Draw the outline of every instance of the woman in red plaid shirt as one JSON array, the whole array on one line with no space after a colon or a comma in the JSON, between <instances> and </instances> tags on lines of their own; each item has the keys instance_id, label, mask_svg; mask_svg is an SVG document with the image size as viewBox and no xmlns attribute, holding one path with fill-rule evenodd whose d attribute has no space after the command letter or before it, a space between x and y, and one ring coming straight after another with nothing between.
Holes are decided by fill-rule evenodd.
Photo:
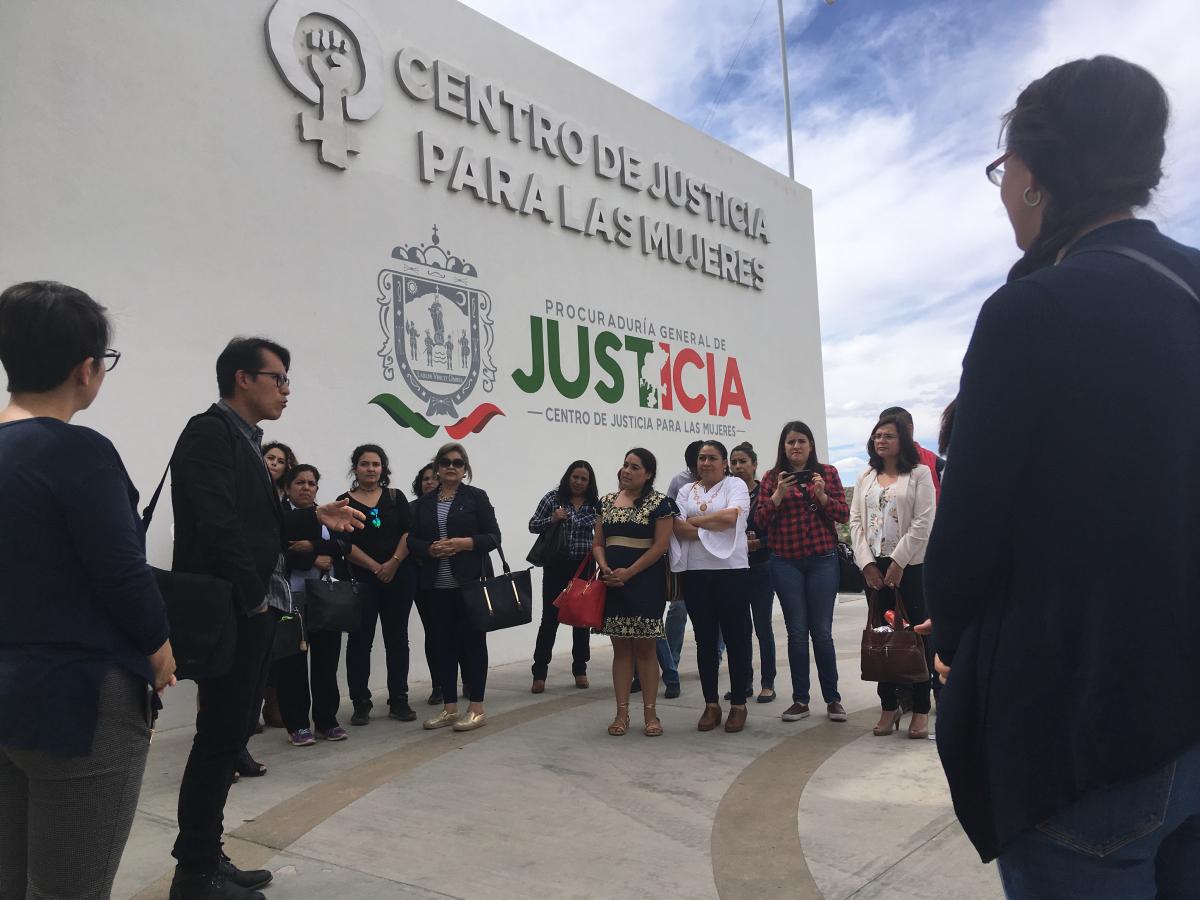
<instances>
[{"instance_id":1,"label":"woman in red plaid shirt","mask_svg":"<svg viewBox=\"0 0 1200 900\"><path fill-rule=\"evenodd\" d=\"M836 550L837 540L836 523L848 522L849 508L836 468L819 463L812 431L804 422L792 421L784 425L779 438L776 465L762 478L756 519L769 531L770 573L786 622L793 703L782 715L783 721L796 721L809 716L810 690L808 641L811 634L821 690L830 720L843 723L847 717L837 688L838 676L832 630L833 611L840 578Z\"/></svg>"}]
</instances>

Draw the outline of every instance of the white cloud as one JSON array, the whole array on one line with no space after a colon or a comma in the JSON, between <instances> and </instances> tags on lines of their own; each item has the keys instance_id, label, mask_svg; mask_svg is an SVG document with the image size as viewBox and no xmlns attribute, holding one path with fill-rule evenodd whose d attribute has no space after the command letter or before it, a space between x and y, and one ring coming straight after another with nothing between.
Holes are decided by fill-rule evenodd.
<instances>
[{"instance_id":1,"label":"white cloud","mask_svg":"<svg viewBox=\"0 0 1200 900\"><path fill-rule=\"evenodd\" d=\"M949 2L857 6L790 2L789 21L797 178L813 189L830 455L852 467L880 408L905 405L916 418L918 438L933 446L940 411L956 392L961 360L978 309L1018 255L995 188L983 178L983 166L995 156L1000 120L1024 85L1065 60L1108 52L1143 64L1159 77L1172 97L1173 116L1163 188L1149 212L1165 231L1189 243L1200 243L1195 184L1200 183L1200 100L1189 34L1200 34L1200 4L1167 0L1049 0L1018 15L979 16L980 5ZM702 124L757 6L733 0L634 2L630 0L470 0L471 6L688 122ZM787 171L774 10L764 8L708 125L713 135L780 171ZM801 34L817 15L822 16L820 41Z\"/></svg>"}]
</instances>

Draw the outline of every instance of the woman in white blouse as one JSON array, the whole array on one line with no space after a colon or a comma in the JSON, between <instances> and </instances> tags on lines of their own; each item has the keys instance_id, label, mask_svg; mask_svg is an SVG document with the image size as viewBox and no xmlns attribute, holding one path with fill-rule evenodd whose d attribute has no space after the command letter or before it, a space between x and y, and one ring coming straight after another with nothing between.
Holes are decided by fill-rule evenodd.
<instances>
[{"instance_id":1,"label":"woman in white blouse","mask_svg":"<svg viewBox=\"0 0 1200 900\"><path fill-rule=\"evenodd\" d=\"M716 440L702 443L697 462L698 480L683 485L674 498L681 514L674 521L670 555L671 571L681 573L683 595L695 636L699 672L706 706L697 728L701 731L711 731L721 723L723 715L718 688L718 642L722 634L727 648L733 702L724 728L728 732L741 732L747 717L745 698L751 691L751 618L746 580L749 570L746 525L749 508L749 494L743 479L728 474L726 447Z\"/></svg>"},{"instance_id":2,"label":"woman in white blouse","mask_svg":"<svg viewBox=\"0 0 1200 900\"><path fill-rule=\"evenodd\" d=\"M893 593L898 587L911 625L922 626L926 619L922 572L925 551L935 512L935 493L930 470L921 463L912 437L897 416L884 416L877 422L867 446L869 466L858 479L851 506L849 524L855 558L871 592L868 600L890 610L894 605ZM886 736L898 729L902 713L897 699L897 683L879 683L878 692L882 706L881 719L872 732L877 736ZM912 684L913 704L908 734L909 738L927 738L931 683ZM933 672L930 643L926 640L927 663Z\"/></svg>"}]
</instances>

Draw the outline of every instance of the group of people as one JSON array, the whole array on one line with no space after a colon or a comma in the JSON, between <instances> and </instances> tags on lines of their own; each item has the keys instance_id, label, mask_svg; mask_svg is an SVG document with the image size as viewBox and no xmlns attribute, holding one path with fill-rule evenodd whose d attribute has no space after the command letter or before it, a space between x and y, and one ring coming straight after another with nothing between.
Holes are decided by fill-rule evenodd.
<instances>
[{"instance_id":1,"label":"group of people","mask_svg":"<svg viewBox=\"0 0 1200 900\"><path fill-rule=\"evenodd\" d=\"M778 593L787 629L792 698L783 719L809 716L808 643L811 638L827 717L845 722L830 622L839 581L838 524L849 523L851 551L874 600L893 610L895 627L930 633L931 664L944 688L936 737L958 816L983 860L996 859L1009 897L1191 897L1200 878L1200 718L1191 714L1199 669L1191 637L1199 570L1199 422L1184 399L1200 393L1200 254L1133 216L1160 181L1169 103L1161 86L1145 69L1108 56L1059 65L1024 89L1005 118L1005 153L988 167L1023 255L981 312L965 359L959 394L943 426L949 440L944 497L939 463L914 443L909 417L886 410L868 437L869 464L848 501L835 468L819 462L812 429L795 420L782 426L774 466L757 481L754 448L701 441L665 493L656 490L657 460L641 447L624 455L615 491L602 495L591 465L576 460L533 512L531 532L565 524L568 550L545 571L546 599L590 563L608 590L600 632L612 639L616 712L608 733L626 735L633 690L643 693L643 734L663 734L655 706L660 671L676 697L683 616L691 618L705 704L697 728L742 731L753 691L752 632L760 639L760 703L775 699L771 596ZM341 636L308 633L306 653L273 653L277 627L327 572L355 577L365 612L346 643L354 724L370 720L369 655L377 620L384 624L390 715L409 721L406 620L415 603L431 637L426 650L442 711L423 725L469 731L486 723L487 640L464 616L463 586L480 578L501 535L487 493L472 485L466 448L447 443L417 475L411 501L391 485L387 454L375 444L354 450L350 489L333 503L316 503L320 474L279 445L263 447L260 422L279 419L288 400L290 353L269 339L234 339L216 361L219 401L187 423L172 453L173 572L214 577L229 584L235 608L233 661L219 674L199 678L195 736L180 786L172 900L259 899L271 872L238 870L222 852L223 808L270 680L292 743L341 739L336 676ZM147 559L137 494L112 443L70 419L92 403L118 359L105 310L83 291L52 282L24 282L0 293L0 353L11 396L0 422L0 898L108 896L133 819L156 712L176 670L163 599ZM544 690L557 621L545 607L533 658L533 691ZM880 684L879 736L899 729L900 685ZM927 732L930 685L913 684L910 738ZM573 635L575 684L587 687L588 634ZM1135 475L1151 469L1172 489L1148 494ZM718 692L718 665L729 654L728 711ZM1070 469L1048 487L1046 459L1066 459ZM1141 528L1149 502L1163 528ZM469 707L459 714L459 671Z\"/></svg>"}]
</instances>

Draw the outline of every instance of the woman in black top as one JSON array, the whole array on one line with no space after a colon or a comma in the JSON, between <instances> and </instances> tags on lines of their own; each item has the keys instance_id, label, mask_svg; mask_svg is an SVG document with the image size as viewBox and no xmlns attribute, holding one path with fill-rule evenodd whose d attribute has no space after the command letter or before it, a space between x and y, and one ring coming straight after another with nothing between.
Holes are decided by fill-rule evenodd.
<instances>
[{"instance_id":1,"label":"woman in black top","mask_svg":"<svg viewBox=\"0 0 1200 900\"><path fill-rule=\"evenodd\" d=\"M355 448L351 456L351 489L337 499L348 498L352 507L362 512L366 518L365 527L352 535L352 544L347 555L352 575L359 583L363 602L363 622L361 630L348 634L346 655L347 681L354 708L351 725L367 725L373 704L369 687L370 655L378 621L382 622L387 668L389 718L412 722L417 717L409 704L407 683L409 663L408 626L411 604L396 576L408 553L406 538L409 530L410 514L408 502L402 492L390 486L390 469L386 452L376 444L366 444Z\"/></svg>"},{"instance_id":2,"label":"woman in black top","mask_svg":"<svg viewBox=\"0 0 1200 900\"><path fill-rule=\"evenodd\" d=\"M747 523L747 535L749 575L745 583L749 592L754 631L758 641L761 667L761 690L757 698L758 703L767 703L775 700L774 682L776 674L776 656L772 622L774 594L768 563L769 555L766 527L757 523L755 516L758 504L760 483L756 476L757 455L751 443L745 442L734 447L729 456L731 474L743 479L749 491L751 505ZM725 699L733 700L731 692ZM754 678L751 668L751 684Z\"/></svg>"},{"instance_id":3,"label":"woman in black top","mask_svg":"<svg viewBox=\"0 0 1200 900\"><path fill-rule=\"evenodd\" d=\"M457 442L441 446L435 458L440 484L439 489L425 494L418 500L408 546L420 562L418 588L437 615L438 661L441 668L440 682L446 699L442 713L423 723L426 730L452 725L455 731L470 731L485 724L484 700L488 662L485 632L475 630L466 619L461 586L482 577L488 552L500 546L500 532L492 504L484 491L463 482L464 475L470 479L472 472L465 448ZM457 711L458 670L460 665L470 706L461 717Z\"/></svg>"},{"instance_id":4,"label":"woman in black top","mask_svg":"<svg viewBox=\"0 0 1200 900\"><path fill-rule=\"evenodd\" d=\"M281 501L286 504L286 481L288 474L298 463L296 456L289 446L279 441L271 441L262 446L262 457ZM285 726L279 706L277 690L278 676L278 662L271 662L263 697L262 720L268 726L278 728ZM266 773L266 767L254 760L247 748L243 748L238 764L236 775L258 776ZM262 732L262 725L255 717L256 731Z\"/></svg>"},{"instance_id":5,"label":"woman in black top","mask_svg":"<svg viewBox=\"0 0 1200 900\"><path fill-rule=\"evenodd\" d=\"M424 650L432 685L427 705L443 705L444 699L440 682L440 668L437 663L436 616L426 596L418 590L419 560L410 553L401 566L398 576L401 580L405 594L416 605L424 633ZM411 521L415 520L417 502L422 495L438 488L439 484L436 467L431 462L417 471L412 483L412 498L410 505Z\"/></svg>"},{"instance_id":6,"label":"woman in black top","mask_svg":"<svg viewBox=\"0 0 1200 900\"><path fill-rule=\"evenodd\" d=\"M1006 153L989 167L1023 256L980 312L963 365L945 482L926 555L925 581L938 657L949 675L938 709L937 739L959 818L984 860L997 857L1008 897L1195 897L1200 856L1200 716L1195 715L1200 658L1195 646L1200 548L1200 423L1192 399L1200 395L1200 251L1171 240L1131 211L1147 204L1161 176L1169 103L1153 75L1125 61L1103 56L1060 65L1024 89L1006 120ZM1047 460L1069 458L1069 471L1051 473Z\"/></svg>"},{"instance_id":7,"label":"woman in black top","mask_svg":"<svg viewBox=\"0 0 1200 900\"><path fill-rule=\"evenodd\" d=\"M341 633L337 631L319 631L309 628L305 630L307 650L284 657L276 662L280 711L292 746L311 746L316 741L310 725L310 710L317 737L334 742L345 740L348 736L336 719L341 697L337 681L337 670L341 652ZM292 541L285 555L292 596L302 600L306 580L336 573L339 579L348 578L342 546L325 528L318 539ZM284 479L287 501L292 509L315 508L320 474L314 465L300 464L290 469Z\"/></svg>"},{"instance_id":8,"label":"woman in black top","mask_svg":"<svg viewBox=\"0 0 1200 900\"><path fill-rule=\"evenodd\" d=\"M544 692L548 668L559 625L558 610L553 604L577 571L582 560L590 556L596 520L599 510L599 499L594 470L586 460L576 460L568 466L557 487L542 497L528 524L531 533L543 534L559 522L566 531L566 554L561 558L547 561L543 567L542 586L542 616L536 640L532 670L533 681L531 692L537 694ZM572 631L572 671L577 689L588 689L587 666L590 659L590 633L587 627L574 627Z\"/></svg>"},{"instance_id":9,"label":"woman in black top","mask_svg":"<svg viewBox=\"0 0 1200 900\"><path fill-rule=\"evenodd\" d=\"M12 396L0 416L0 672L0 895L59 897L108 897L134 816L150 741L155 693L174 683L174 665L163 601L145 557L143 529L137 513L137 494L113 445L96 431L69 423L74 414L90 406L120 354L107 348L111 329L103 308L80 290L50 282L17 284L0 294L0 354Z\"/></svg>"}]
</instances>

